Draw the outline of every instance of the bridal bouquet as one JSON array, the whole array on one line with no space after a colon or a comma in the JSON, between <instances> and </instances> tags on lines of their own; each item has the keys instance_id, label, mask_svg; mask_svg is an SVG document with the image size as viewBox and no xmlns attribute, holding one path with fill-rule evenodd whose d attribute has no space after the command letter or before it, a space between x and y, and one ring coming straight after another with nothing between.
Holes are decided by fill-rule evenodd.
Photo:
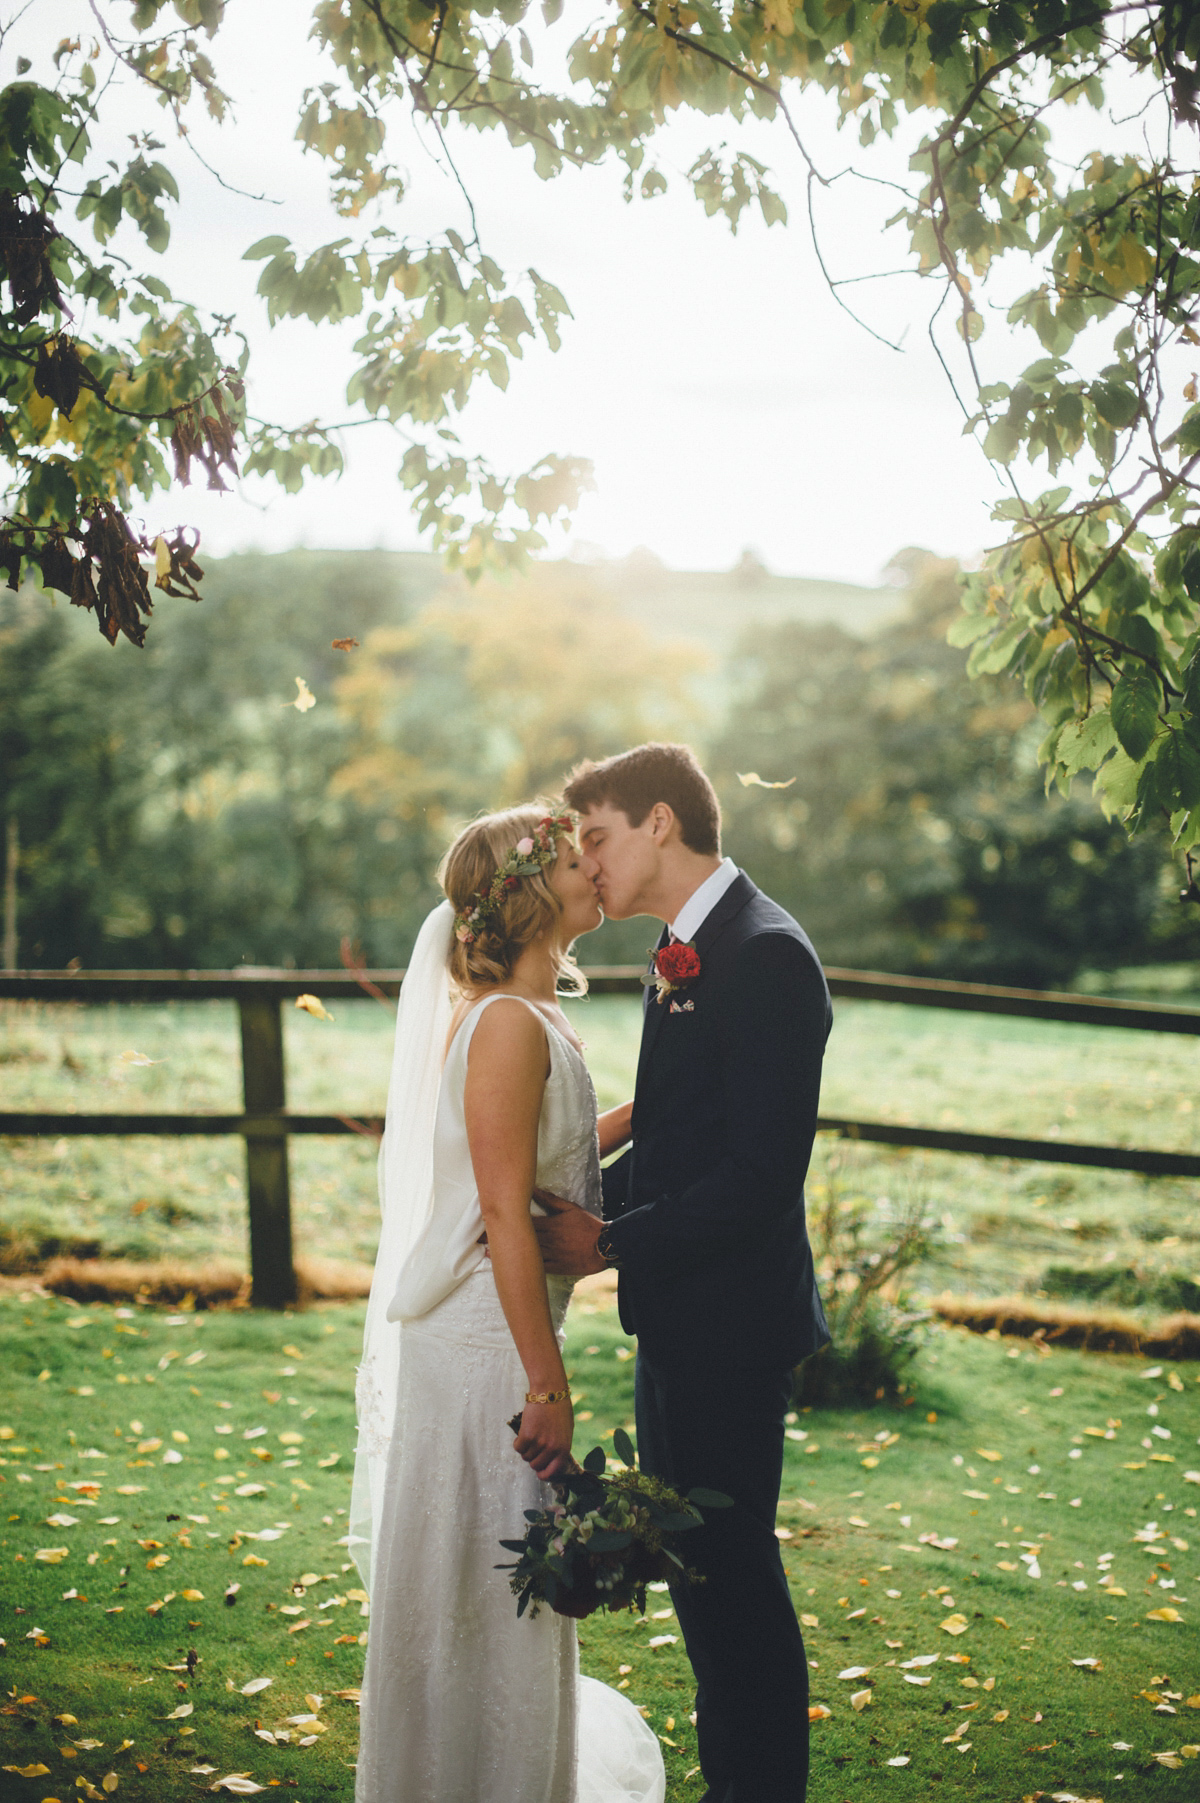
<instances>
[{"instance_id":1,"label":"bridal bouquet","mask_svg":"<svg viewBox=\"0 0 1200 1803\"><path fill-rule=\"evenodd\" d=\"M519 1555L515 1565L498 1565L495 1569L511 1571L510 1586L518 1600L518 1618L532 1603L531 1617L543 1601L559 1614L581 1618L603 1608L615 1612L629 1607L645 1612L647 1584L668 1579L701 1582L699 1575L687 1569L675 1550L675 1536L703 1525L700 1509L732 1507L732 1499L717 1491L695 1488L686 1496L637 1469L634 1449L624 1429L614 1432L614 1448L625 1467L607 1475L605 1452L598 1446L575 1468L552 1482L557 1501L544 1509L524 1511L529 1524L523 1540L500 1540L500 1546Z\"/></svg>"}]
</instances>

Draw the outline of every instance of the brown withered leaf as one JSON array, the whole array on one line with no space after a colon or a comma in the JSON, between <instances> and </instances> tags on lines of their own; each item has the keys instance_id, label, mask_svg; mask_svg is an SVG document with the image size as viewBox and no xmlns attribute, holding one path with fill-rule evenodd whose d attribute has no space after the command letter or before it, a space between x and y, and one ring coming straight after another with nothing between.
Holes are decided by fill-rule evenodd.
<instances>
[{"instance_id":1,"label":"brown withered leaf","mask_svg":"<svg viewBox=\"0 0 1200 1803\"><path fill-rule=\"evenodd\" d=\"M180 527L171 535L158 535L154 542L155 568L155 587L174 597L200 600L198 584L203 579L204 571L195 561L195 554L199 544L199 533L192 528Z\"/></svg>"},{"instance_id":2,"label":"brown withered leaf","mask_svg":"<svg viewBox=\"0 0 1200 1803\"><path fill-rule=\"evenodd\" d=\"M45 343L39 347L37 363L34 372L34 388L39 395L52 401L60 413L69 418L78 400L85 373L84 367L72 340L63 333L54 340L51 349Z\"/></svg>"},{"instance_id":3,"label":"brown withered leaf","mask_svg":"<svg viewBox=\"0 0 1200 1803\"><path fill-rule=\"evenodd\" d=\"M228 487L221 473L223 468L235 476L239 473L234 453L236 430L225 409L220 386L215 384L201 400L176 412L171 442L178 480L186 486L191 480L191 461L198 461L207 473L209 489L227 493ZM241 397L241 384L235 379L226 384L235 400Z\"/></svg>"},{"instance_id":4,"label":"brown withered leaf","mask_svg":"<svg viewBox=\"0 0 1200 1803\"><path fill-rule=\"evenodd\" d=\"M6 193L0 196L0 264L10 287L14 319L19 326L29 325L42 311L52 308L67 311L50 259L50 247L60 235L43 210L29 205L29 197Z\"/></svg>"},{"instance_id":5,"label":"brown withered leaf","mask_svg":"<svg viewBox=\"0 0 1200 1803\"><path fill-rule=\"evenodd\" d=\"M336 638L331 641L331 648L340 651L349 652L359 647L359 641L353 637Z\"/></svg>"},{"instance_id":6,"label":"brown withered leaf","mask_svg":"<svg viewBox=\"0 0 1200 1803\"><path fill-rule=\"evenodd\" d=\"M72 604L94 607L102 634L114 645L121 631L137 646L143 645L146 629L141 616L151 614L152 606L147 579L139 559L143 546L133 533L126 518L109 501L96 501L81 533L85 557L97 566L97 579L93 588L89 568L86 587L80 594L72 593ZM79 580L83 560L74 573Z\"/></svg>"}]
</instances>

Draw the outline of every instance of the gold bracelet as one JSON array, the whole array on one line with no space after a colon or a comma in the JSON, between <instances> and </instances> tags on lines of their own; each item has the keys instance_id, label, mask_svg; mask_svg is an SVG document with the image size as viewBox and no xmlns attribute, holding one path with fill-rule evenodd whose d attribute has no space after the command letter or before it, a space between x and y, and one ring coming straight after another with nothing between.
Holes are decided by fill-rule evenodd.
<instances>
[{"instance_id":1,"label":"gold bracelet","mask_svg":"<svg viewBox=\"0 0 1200 1803\"><path fill-rule=\"evenodd\" d=\"M569 1395L569 1389L564 1389L557 1391L538 1393L527 1392L525 1396L525 1404L537 1404L541 1405L557 1403L567 1399Z\"/></svg>"}]
</instances>

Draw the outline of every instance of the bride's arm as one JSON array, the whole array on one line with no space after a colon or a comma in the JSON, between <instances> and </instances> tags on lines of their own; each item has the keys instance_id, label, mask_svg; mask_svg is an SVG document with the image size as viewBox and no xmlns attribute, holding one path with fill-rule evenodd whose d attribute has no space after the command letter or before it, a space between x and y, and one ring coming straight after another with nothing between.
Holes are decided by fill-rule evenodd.
<instances>
[{"instance_id":1,"label":"bride's arm","mask_svg":"<svg viewBox=\"0 0 1200 1803\"><path fill-rule=\"evenodd\" d=\"M538 1125L548 1067L546 1033L531 1009L514 998L511 1005L491 1004L479 1019L469 1049L464 1104L467 1133L498 1295L526 1374L529 1392L548 1394L569 1389L550 1310L544 1268L529 1207L536 1179ZM574 1428L570 1396L554 1404L525 1404L515 1448L544 1480L558 1474L568 1462Z\"/></svg>"},{"instance_id":2,"label":"bride's arm","mask_svg":"<svg viewBox=\"0 0 1200 1803\"><path fill-rule=\"evenodd\" d=\"M629 1100L601 1114L597 1120L600 1157L604 1158L619 1150L628 1143L631 1136L631 1121L633 1102Z\"/></svg>"}]
</instances>

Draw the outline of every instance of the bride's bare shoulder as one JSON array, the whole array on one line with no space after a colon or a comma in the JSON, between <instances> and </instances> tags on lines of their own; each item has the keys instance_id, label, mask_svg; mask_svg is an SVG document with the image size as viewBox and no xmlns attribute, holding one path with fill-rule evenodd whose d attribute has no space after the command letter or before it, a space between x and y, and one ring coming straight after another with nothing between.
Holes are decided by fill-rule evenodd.
<instances>
[{"instance_id":1,"label":"bride's bare shoulder","mask_svg":"<svg viewBox=\"0 0 1200 1803\"><path fill-rule=\"evenodd\" d=\"M537 1011L520 997L508 991L496 990L481 996L477 994L463 997L457 1005L452 1020L450 1034L451 1041L473 1011L480 1007L480 1017L473 1028L468 1053L468 1064L501 1060L525 1063L548 1064L548 1047L545 1027ZM491 1005L482 1007L486 999Z\"/></svg>"}]
</instances>

